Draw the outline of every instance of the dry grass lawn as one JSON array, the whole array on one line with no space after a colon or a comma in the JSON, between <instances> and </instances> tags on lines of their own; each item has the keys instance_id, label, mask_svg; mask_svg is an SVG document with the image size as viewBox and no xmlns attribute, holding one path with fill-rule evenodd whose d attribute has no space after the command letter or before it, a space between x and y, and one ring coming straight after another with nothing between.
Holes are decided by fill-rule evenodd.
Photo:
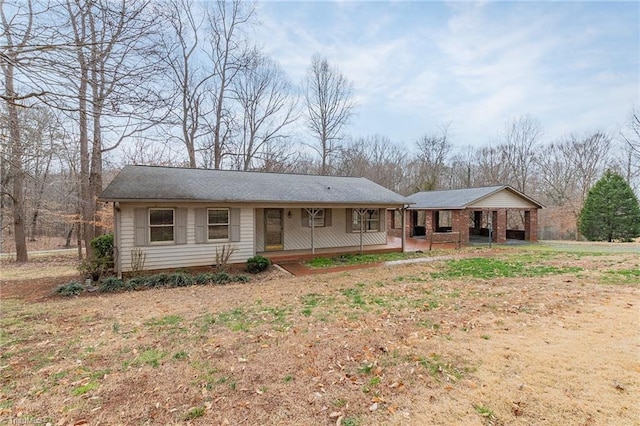
<instances>
[{"instance_id":1,"label":"dry grass lawn","mask_svg":"<svg viewBox=\"0 0 640 426\"><path fill-rule=\"evenodd\" d=\"M2 263L2 279L0 381L0 424L50 423L54 425L187 424L322 425L640 425L640 256L636 253L584 253L523 248L496 248L465 251L466 259L367 269L295 278L274 271L269 279L234 285L163 289L73 298L35 297L33 289L18 298L21 283L32 289L35 280L21 281L12 264ZM37 285L48 292L53 281L40 277Z\"/></svg>"}]
</instances>

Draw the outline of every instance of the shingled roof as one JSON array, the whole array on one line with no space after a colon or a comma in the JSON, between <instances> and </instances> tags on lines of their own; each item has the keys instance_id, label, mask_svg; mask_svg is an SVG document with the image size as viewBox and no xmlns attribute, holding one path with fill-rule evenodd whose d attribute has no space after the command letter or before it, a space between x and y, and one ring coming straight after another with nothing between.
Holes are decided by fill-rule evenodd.
<instances>
[{"instance_id":1,"label":"shingled roof","mask_svg":"<svg viewBox=\"0 0 640 426\"><path fill-rule=\"evenodd\" d=\"M448 190L430 191L419 192L406 197L413 203L409 208L416 210L432 210L436 209L449 210L464 209L478 202L483 199L503 190L507 190L525 199L539 208L543 208L543 205L522 193L507 185Z\"/></svg>"},{"instance_id":2,"label":"shingled roof","mask_svg":"<svg viewBox=\"0 0 640 426\"><path fill-rule=\"evenodd\" d=\"M319 205L346 204L364 206L396 206L408 204L408 199L365 178L251 172L147 166L125 166L98 198L102 201L176 201L252 203L311 204Z\"/></svg>"}]
</instances>

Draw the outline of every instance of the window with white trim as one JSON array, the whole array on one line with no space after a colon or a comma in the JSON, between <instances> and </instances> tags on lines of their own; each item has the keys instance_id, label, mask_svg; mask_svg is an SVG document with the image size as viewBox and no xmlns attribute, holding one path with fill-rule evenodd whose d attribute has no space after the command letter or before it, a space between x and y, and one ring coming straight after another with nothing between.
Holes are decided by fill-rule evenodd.
<instances>
[{"instance_id":1,"label":"window with white trim","mask_svg":"<svg viewBox=\"0 0 640 426\"><path fill-rule=\"evenodd\" d=\"M160 242L174 242L174 237L175 225L174 218L175 214L174 209L160 208L152 208L148 210L149 218L149 240L151 243Z\"/></svg>"},{"instance_id":2,"label":"window with white trim","mask_svg":"<svg viewBox=\"0 0 640 426\"><path fill-rule=\"evenodd\" d=\"M228 208L217 208L213 209L208 209L207 212L208 238L209 241L225 240L229 240L229 229L230 221L229 223L230 216Z\"/></svg>"},{"instance_id":3,"label":"window with white trim","mask_svg":"<svg viewBox=\"0 0 640 426\"><path fill-rule=\"evenodd\" d=\"M361 213L361 212L355 209L354 208L352 216L352 228L353 232L360 232L361 228L361 220L362 218L363 225L362 229L366 232L376 232L380 230L380 213L378 209L368 209Z\"/></svg>"}]
</instances>

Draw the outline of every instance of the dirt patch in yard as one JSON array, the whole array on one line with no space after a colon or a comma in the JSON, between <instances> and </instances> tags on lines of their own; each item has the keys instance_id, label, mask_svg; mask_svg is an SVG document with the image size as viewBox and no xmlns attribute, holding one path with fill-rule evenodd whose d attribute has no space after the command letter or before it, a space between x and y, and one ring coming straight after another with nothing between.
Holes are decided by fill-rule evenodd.
<instances>
[{"instance_id":1,"label":"dirt patch in yard","mask_svg":"<svg viewBox=\"0 0 640 426\"><path fill-rule=\"evenodd\" d=\"M519 251L486 251L494 261L518 261L531 267L548 266L547 272L483 279L468 275L451 279L452 266L448 261L354 270L302 277L283 276L245 284L153 290L85 298L49 299L33 303L3 296L1 317L0 422L49 421L55 424L179 424L452 425L638 425L637 399L640 392L640 338L637 326L640 315L640 258L636 255L600 255ZM580 268L566 273L564 267Z\"/></svg>"}]
</instances>

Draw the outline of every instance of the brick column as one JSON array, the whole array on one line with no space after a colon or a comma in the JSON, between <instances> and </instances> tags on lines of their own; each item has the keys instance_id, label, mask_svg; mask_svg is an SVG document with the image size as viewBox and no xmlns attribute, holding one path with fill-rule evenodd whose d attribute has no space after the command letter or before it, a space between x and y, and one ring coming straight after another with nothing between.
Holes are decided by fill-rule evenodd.
<instances>
[{"instance_id":1,"label":"brick column","mask_svg":"<svg viewBox=\"0 0 640 426\"><path fill-rule=\"evenodd\" d=\"M409 210L405 210L405 215L404 230L406 238L409 238L413 236L412 233L412 227L411 218L412 212Z\"/></svg>"},{"instance_id":2,"label":"brick column","mask_svg":"<svg viewBox=\"0 0 640 426\"><path fill-rule=\"evenodd\" d=\"M425 211L425 225L426 233L427 235L435 231L437 222L437 211L430 210L426 210L428 211Z\"/></svg>"},{"instance_id":3,"label":"brick column","mask_svg":"<svg viewBox=\"0 0 640 426\"><path fill-rule=\"evenodd\" d=\"M507 213L506 209L500 209L496 212L494 212L494 219L495 243L506 243L507 218Z\"/></svg>"},{"instance_id":4,"label":"brick column","mask_svg":"<svg viewBox=\"0 0 640 426\"><path fill-rule=\"evenodd\" d=\"M452 232L459 232L459 237L460 243L467 245L469 242L469 210L451 210L452 226Z\"/></svg>"},{"instance_id":5,"label":"brick column","mask_svg":"<svg viewBox=\"0 0 640 426\"><path fill-rule=\"evenodd\" d=\"M466 209L461 211L460 212L460 243L464 245L468 245L469 243L470 222L471 216L471 210Z\"/></svg>"},{"instance_id":6,"label":"brick column","mask_svg":"<svg viewBox=\"0 0 640 426\"><path fill-rule=\"evenodd\" d=\"M525 211L525 240L533 242L537 242L537 217L538 209L533 209Z\"/></svg>"}]
</instances>

